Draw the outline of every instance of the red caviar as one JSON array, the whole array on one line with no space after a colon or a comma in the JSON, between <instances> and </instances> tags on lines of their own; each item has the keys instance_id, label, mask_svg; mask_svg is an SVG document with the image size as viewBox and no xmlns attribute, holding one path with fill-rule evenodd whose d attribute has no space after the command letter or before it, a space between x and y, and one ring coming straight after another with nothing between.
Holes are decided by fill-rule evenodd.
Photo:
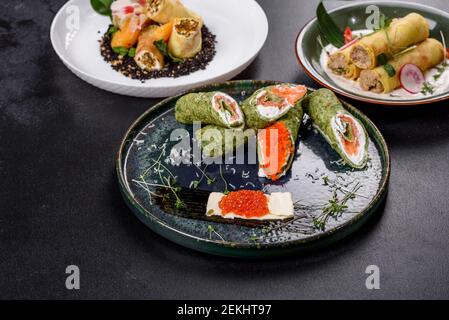
<instances>
[{"instance_id":1,"label":"red caviar","mask_svg":"<svg viewBox=\"0 0 449 320\"><path fill-rule=\"evenodd\" d=\"M262 146L261 151L263 158L263 162L259 165L264 171L268 178L272 179L274 181L279 179L286 161L293 151L294 147L291 138L290 132L283 122L277 122L264 130L258 137L260 145ZM277 140L271 142L271 138L276 138L277 135ZM273 163L272 161L277 159L277 163ZM273 148L274 154L270 154ZM271 131L276 130L276 133Z\"/></svg>"},{"instance_id":2,"label":"red caviar","mask_svg":"<svg viewBox=\"0 0 449 320\"><path fill-rule=\"evenodd\" d=\"M360 145L358 137L359 137L359 132L357 127L352 118L344 115L339 115L339 117L342 121L348 123L346 124L350 125L353 136L353 137L352 141L348 140L342 135L340 135L340 138L344 148L346 152L350 155L355 155L358 153Z\"/></svg>"},{"instance_id":3,"label":"red caviar","mask_svg":"<svg viewBox=\"0 0 449 320\"><path fill-rule=\"evenodd\" d=\"M242 217L249 218L261 217L269 214L268 202L268 198L262 191L246 190L240 190L231 192L227 195L222 198L219 203L219 207L224 215L231 213L235 214Z\"/></svg>"}]
</instances>

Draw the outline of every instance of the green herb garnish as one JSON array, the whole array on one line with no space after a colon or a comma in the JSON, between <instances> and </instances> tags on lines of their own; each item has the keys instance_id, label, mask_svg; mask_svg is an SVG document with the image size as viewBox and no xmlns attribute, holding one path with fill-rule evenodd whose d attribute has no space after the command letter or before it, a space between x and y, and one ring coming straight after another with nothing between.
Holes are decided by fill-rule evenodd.
<instances>
[{"instance_id":1,"label":"green herb garnish","mask_svg":"<svg viewBox=\"0 0 449 320\"><path fill-rule=\"evenodd\" d=\"M228 185L228 183L224 177L222 171L222 165L220 165L219 170L221 179L222 179L225 185L225 189L223 193L226 195L229 194Z\"/></svg>"},{"instance_id":2,"label":"green herb garnish","mask_svg":"<svg viewBox=\"0 0 449 320\"><path fill-rule=\"evenodd\" d=\"M135 57L136 52L136 48L132 47L133 48L130 48L128 52L128 56L133 58L134 57Z\"/></svg>"},{"instance_id":3,"label":"green herb garnish","mask_svg":"<svg viewBox=\"0 0 449 320\"><path fill-rule=\"evenodd\" d=\"M225 241L223 237L210 225L208 225L209 238L210 240L212 238L212 234L214 234L218 236L223 242Z\"/></svg>"},{"instance_id":4,"label":"green herb garnish","mask_svg":"<svg viewBox=\"0 0 449 320\"><path fill-rule=\"evenodd\" d=\"M108 30L108 33L112 35L114 34L119 30L116 26L112 25Z\"/></svg>"},{"instance_id":5,"label":"green herb garnish","mask_svg":"<svg viewBox=\"0 0 449 320\"><path fill-rule=\"evenodd\" d=\"M111 5L114 0L90 0L91 5L94 10L98 13L102 15L111 15Z\"/></svg>"},{"instance_id":6,"label":"green herb garnish","mask_svg":"<svg viewBox=\"0 0 449 320\"><path fill-rule=\"evenodd\" d=\"M338 48L342 47L344 45L343 34L342 30L338 27L334 21L330 16L326 10L322 2L320 2L317 8L316 14L319 26L320 31L323 36L327 41L333 45Z\"/></svg>"},{"instance_id":7,"label":"green herb garnish","mask_svg":"<svg viewBox=\"0 0 449 320\"><path fill-rule=\"evenodd\" d=\"M154 44L158 50L162 53L163 56L169 59L175 63L180 63L184 62L184 59L181 59L173 56L169 53L167 44L162 38L161 40L155 41Z\"/></svg>"},{"instance_id":8,"label":"green herb garnish","mask_svg":"<svg viewBox=\"0 0 449 320\"><path fill-rule=\"evenodd\" d=\"M421 93L425 95L429 94L433 94L434 92L434 86L427 81L425 81L422 88Z\"/></svg>"},{"instance_id":9,"label":"green herb garnish","mask_svg":"<svg viewBox=\"0 0 449 320\"><path fill-rule=\"evenodd\" d=\"M436 67L437 71L439 72L433 76L433 77L435 81L439 79L445 71L448 65L445 61L444 63L443 63L439 66Z\"/></svg>"},{"instance_id":10,"label":"green herb garnish","mask_svg":"<svg viewBox=\"0 0 449 320\"><path fill-rule=\"evenodd\" d=\"M128 54L129 50L127 48L123 47L115 47L111 49L116 53L120 55L125 56Z\"/></svg>"},{"instance_id":11,"label":"green herb garnish","mask_svg":"<svg viewBox=\"0 0 449 320\"><path fill-rule=\"evenodd\" d=\"M377 56L377 61L378 65L383 65L387 64L388 60L388 58L386 54L384 53L381 54Z\"/></svg>"},{"instance_id":12,"label":"green herb garnish","mask_svg":"<svg viewBox=\"0 0 449 320\"><path fill-rule=\"evenodd\" d=\"M348 208L347 203L348 201L353 199L357 196L357 192L361 187L360 183L357 183L351 191L343 191L342 189L338 189L346 195L340 200L337 194L337 190L333 190L332 198L329 200L327 205L322 208L322 213L317 217L313 219L313 223L314 227L320 230L324 231L326 227L327 221L332 217L335 219L339 218Z\"/></svg>"},{"instance_id":13,"label":"green herb garnish","mask_svg":"<svg viewBox=\"0 0 449 320\"><path fill-rule=\"evenodd\" d=\"M396 73L395 69L394 68L391 64L388 63L383 66L384 69L387 73L389 77L393 77Z\"/></svg>"}]
</instances>

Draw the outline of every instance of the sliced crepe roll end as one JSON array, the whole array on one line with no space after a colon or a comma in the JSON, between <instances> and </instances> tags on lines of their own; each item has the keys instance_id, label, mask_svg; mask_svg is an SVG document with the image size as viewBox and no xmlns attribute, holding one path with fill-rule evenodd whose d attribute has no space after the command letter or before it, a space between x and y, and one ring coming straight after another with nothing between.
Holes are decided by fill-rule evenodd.
<instances>
[{"instance_id":1,"label":"sliced crepe roll end","mask_svg":"<svg viewBox=\"0 0 449 320\"><path fill-rule=\"evenodd\" d=\"M170 39L168 43L168 49L171 55L178 58L190 58L194 56L201 51L202 45L202 33L201 35L202 22L198 19L187 17L174 19L172 33Z\"/></svg>"}]
</instances>

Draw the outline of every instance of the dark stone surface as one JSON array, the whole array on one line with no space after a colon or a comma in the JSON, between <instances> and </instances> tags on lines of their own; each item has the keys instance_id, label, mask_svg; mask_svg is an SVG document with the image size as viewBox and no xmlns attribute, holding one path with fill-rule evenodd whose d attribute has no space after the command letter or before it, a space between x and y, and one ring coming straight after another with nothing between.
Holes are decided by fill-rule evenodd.
<instances>
[{"instance_id":1,"label":"dark stone surface","mask_svg":"<svg viewBox=\"0 0 449 320\"><path fill-rule=\"evenodd\" d=\"M0 298L256 298L449 298L449 110L446 102L414 108L389 108L353 102L373 120L383 133L391 149L392 171L389 195L382 216L342 243L310 255L271 261L240 261L204 255L170 243L150 231L134 217L126 207L118 191L114 169L114 158L120 140L130 123L157 100L125 97L102 91L82 81L65 68L52 49L49 39L49 26L54 15L64 0L21 1L1 0L0 5L0 118ZM267 42L256 61L236 79L266 79L296 82L318 87L298 66L293 49L293 43L299 29L313 16L317 1L281 0L260 1L268 16L271 29ZM65 267L70 264L78 265L81 270L81 290L71 292L65 288ZM365 268L371 264L379 265L381 273L381 289L372 291L365 289ZM425 1L430 4L449 11L449 1Z\"/></svg>"}]
</instances>

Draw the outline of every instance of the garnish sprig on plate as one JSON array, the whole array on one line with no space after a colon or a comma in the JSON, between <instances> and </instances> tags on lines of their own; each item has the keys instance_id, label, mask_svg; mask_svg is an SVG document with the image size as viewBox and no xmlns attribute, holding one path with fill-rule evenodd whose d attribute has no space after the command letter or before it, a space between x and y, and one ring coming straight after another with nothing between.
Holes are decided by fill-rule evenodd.
<instances>
[{"instance_id":1,"label":"garnish sprig on plate","mask_svg":"<svg viewBox=\"0 0 449 320\"><path fill-rule=\"evenodd\" d=\"M152 159L153 164L149 167L139 176L139 180L133 179L132 181L142 188L147 191L150 197L150 203L153 196L160 197L165 197L169 195L164 195L158 194L151 190L150 187L157 187L164 188L170 191L174 196L176 200L175 205L177 209L185 208L185 204L178 194L181 190L179 186L177 186L177 176L175 176L169 168L162 163L162 157L165 153L165 148L163 148L160 154L156 160ZM159 183L151 183L146 180L147 175L153 168L156 172L159 179Z\"/></svg>"},{"instance_id":2,"label":"garnish sprig on plate","mask_svg":"<svg viewBox=\"0 0 449 320\"><path fill-rule=\"evenodd\" d=\"M336 219L340 217L345 213L348 208L348 201L355 199L357 195L357 192L362 186L358 181L355 186L349 191L347 191L341 188L339 189L344 195L342 199L340 199L337 193L337 189L334 189L331 198L328 202L322 209L321 214L317 217L313 218L313 223L314 227L322 231L324 231L329 218L333 218Z\"/></svg>"}]
</instances>

